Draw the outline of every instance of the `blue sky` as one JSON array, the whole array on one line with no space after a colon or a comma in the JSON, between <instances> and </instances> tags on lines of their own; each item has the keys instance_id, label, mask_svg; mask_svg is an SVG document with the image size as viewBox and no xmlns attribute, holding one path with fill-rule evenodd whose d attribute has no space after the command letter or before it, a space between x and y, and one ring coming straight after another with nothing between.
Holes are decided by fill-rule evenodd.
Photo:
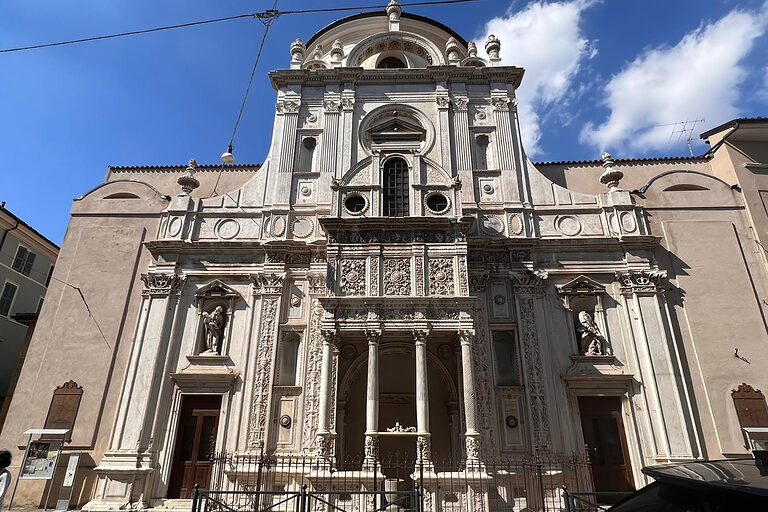
<instances>
[{"instance_id":1,"label":"blue sky","mask_svg":"<svg viewBox=\"0 0 768 512\"><path fill-rule=\"evenodd\" d=\"M519 96L526 147L534 161L594 159L605 149L622 158L689 153L683 141L669 143L670 123L705 117L693 135L735 117L768 114L768 1L689 0L628 2L624 0L543 2L487 0L471 4L405 8L410 12L433 17L480 44L491 30L501 39L503 63L527 68ZM12 211L57 243L62 241L72 200L102 182L108 165L182 164L192 157L203 163L216 163L228 141L264 28L258 20L244 20L78 45L0 55L0 197ZM26 0L4 0L0 25L0 49L259 11L272 7L273 1L113 0L107 2L38 0L32 9ZM238 162L260 162L264 158L271 135L275 95L265 73L289 65L289 45L297 36L306 40L317 30L341 16L333 13L279 17L271 29L235 145ZM386 4L384 0L338 0L331 2L280 1L279 9ZM707 148L696 140L693 151L701 154Z\"/></svg>"}]
</instances>

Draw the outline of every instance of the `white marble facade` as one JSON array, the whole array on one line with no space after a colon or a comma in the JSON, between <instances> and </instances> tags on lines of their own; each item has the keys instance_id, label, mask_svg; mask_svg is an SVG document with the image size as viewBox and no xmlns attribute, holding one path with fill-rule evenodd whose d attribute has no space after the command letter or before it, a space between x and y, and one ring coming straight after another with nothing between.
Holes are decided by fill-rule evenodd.
<instances>
[{"instance_id":1,"label":"white marble facade","mask_svg":"<svg viewBox=\"0 0 768 512\"><path fill-rule=\"evenodd\" d=\"M227 452L301 454L329 461L354 451L374 461L396 427L387 412L398 397L384 389L394 360L414 373L413 399L398 428L408 429L418 465L446 456L481 467L484 459L535 453L577 453L583 451L578 396L619 396L635 486L645 484L640 468L650 463L694 459L701 455L666 295L667 278L655 262L659 239L650 234L645 212L620 185L621 171L605 155L604 194L579 194L554 184L537 171L522 149L515 94L524 70L499 65L500 41L485 41L490 60L479 58L476 46L436 22L404 13L394 1L386 12L351 16L290 47L290 68L269 73L277 95L272 145L261 169L244 186L210 198L193 199L195 163L179 181L185 188L162 214L159 231L144 244L154 258L144 279L145 291L109 449L98 463L96 495L87 508L101 509L128 502L141 509L166 496L182 395L217 394L222 396L216 449ZM390 191L384 169L398 158L406 183L399 216L386 216ZM435 419L432 378L443 379L447 403L454 399L456 411ZM206 317L219 306L224 318L210 328L217 347L206 347ZM366 382L363 403L353 406L356 379ZM380 68L384 58L398 58L404 68Z\"/></svg>"}]
</instances>

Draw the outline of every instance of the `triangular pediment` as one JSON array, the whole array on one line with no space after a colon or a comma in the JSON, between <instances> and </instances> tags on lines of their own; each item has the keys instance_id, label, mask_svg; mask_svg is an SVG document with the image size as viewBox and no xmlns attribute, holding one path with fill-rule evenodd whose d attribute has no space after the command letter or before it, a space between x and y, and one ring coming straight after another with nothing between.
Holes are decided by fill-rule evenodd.
<instances>
[{"instance_id":1,"label":"triangular pediment","mask_svg":"<svg viewBox=\"0 0 768 512\"><path fill-rule=\"evenodd\" d=\"M196 297L219 298L240 298L241 296L237 291L217 279L200 288L196 293Z\"/></svg>"},{"instance_id":2,"label":"triangular pediment","mask_svg":"<svg viewBox=\"0 0 768 512\"><path fill-rule=\"evenodd\" d=\"M403 118L393 118L376 125L369 130L369 136L373 142L382 142L398 140L403 141L423 141L426 135L426 131L422 127Z\"/></svg>"},{"instance_id":3,"label":"triangular pediment","mask_svg":"<svg viewBox=\"0 0 768 512\"><path fill-rule=\"evenodd\" d=\"M564 284L557 287L558 293L570 295L579 295L605 293L605 288L602 284L584 275L581 275Z\"/></svg>"}]
</instances>

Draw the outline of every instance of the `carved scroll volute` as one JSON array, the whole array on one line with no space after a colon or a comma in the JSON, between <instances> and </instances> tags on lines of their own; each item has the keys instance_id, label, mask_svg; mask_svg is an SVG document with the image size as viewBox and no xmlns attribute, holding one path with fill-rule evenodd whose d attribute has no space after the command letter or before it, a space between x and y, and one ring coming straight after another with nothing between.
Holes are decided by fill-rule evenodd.
<instances>
[{"instance_id":1,"label":"carved scroll volute","mask_svg":"<svg viewBox=\"0 0 768 512\"><path fill-rule=\"evenodd\" d=\"M284 283L289 274L286 272L269 272L265 271L249 275L254 295L260 294L269 295L278 295L282 293Z\"/></svg>"}]
</instances>

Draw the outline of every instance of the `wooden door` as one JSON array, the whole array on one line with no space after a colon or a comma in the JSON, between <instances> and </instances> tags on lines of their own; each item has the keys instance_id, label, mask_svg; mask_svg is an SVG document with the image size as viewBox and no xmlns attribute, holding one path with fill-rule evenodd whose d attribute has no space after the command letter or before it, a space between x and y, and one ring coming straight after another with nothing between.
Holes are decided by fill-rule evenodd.
<instances>
[{"instance_id":1,"label":"wooden door","mask_svg":"<svg viewBox=\"0 0 768 512\"><path fill-rule=\"evenodd\" d=\"M591 464L595 492L627 492L635 490L621 412L621 399L617 397L579 397L578 401L584 440Z\"/></svg>"},{"instance_id":2,"label":"wooden door","mask_svg":"<svg viewBox=\"0 0 768 512\"><path fill-rule=\"evenodd\" d=\"M221 400L221 396L212 396L188 395L183 398L179 419L176 445L168 492L168 498L191 498L195 483L204 489L208 487L211 477L212 459L215 454L217 429Z\"/></svg>"}]
</instances>

